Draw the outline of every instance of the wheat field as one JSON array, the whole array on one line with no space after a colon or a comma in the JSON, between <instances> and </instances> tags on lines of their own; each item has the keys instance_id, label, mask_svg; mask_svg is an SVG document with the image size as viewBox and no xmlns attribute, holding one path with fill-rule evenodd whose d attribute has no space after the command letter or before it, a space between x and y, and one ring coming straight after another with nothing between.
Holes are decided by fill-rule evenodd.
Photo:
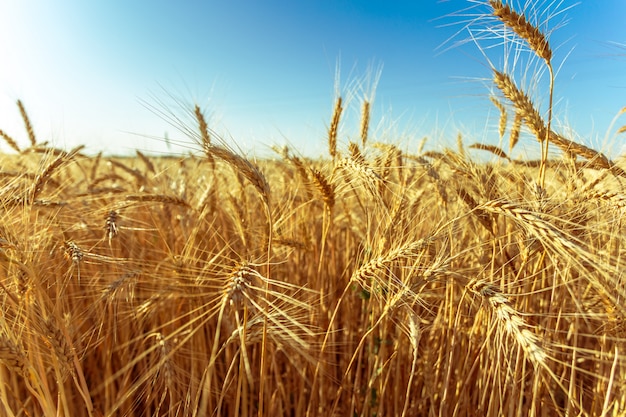
<instances>
[{"instance_id":1,"label":"wheat field","mask_svg":"<svg viewBox=\"0 0 626 417\"><path fill-rule=\"evenodd\" d=\"M624 251L625 165L552 129L553 63L549 41L537 24L501 1L489 0L492 17L549 70L548 110L542 111L510 72L492 66L494 91L491 98L500 114L498 134L509 148L459 139L456 148L410 152L403 145L377 142L370 131L371 102L361 101L361 123L351 142L338 134L347 103L338 95L328 127L328 157L311 159L290 148L276 148L276 157L256 160L232 149L215 137L199 106L190 106L196 153L174 157L115 157L85 155L81 147L67 151L39 143L22 102L17 102L30 142L23 146L2 130L0 135L13 152L0 158L0 414L10 416L618 416L626 414L626 287ZM510 157L522 141L541 150L541 159L532 160Z\"/></svg>"}]
</instances>

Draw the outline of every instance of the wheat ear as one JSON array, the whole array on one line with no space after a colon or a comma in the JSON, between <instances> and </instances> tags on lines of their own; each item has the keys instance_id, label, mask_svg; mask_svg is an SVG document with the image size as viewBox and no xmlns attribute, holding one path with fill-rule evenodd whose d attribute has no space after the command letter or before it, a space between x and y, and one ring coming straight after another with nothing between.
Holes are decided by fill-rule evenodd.
<instances>
[{"instance_id":1,"label":"wheat ear","mask_svg":"<svg viewBox=\"0 0 626 417\"><path fill-rule=\"evenodd\" d=\"M504 137L505 129L506 131L507 117L507 112L505 107L496 97L492 96L491 95L490 99L492 102L498 109L500 113L499 124L499 135L501 139Z\"/></svg>"},{"instance_id":2,"label":"wheat ear","mask_svg":"<svg viewBox=\"0 0 626 417\"><path fill-rule=\"evenodd\" d=\"M362 180L368 190L375 195L378 188L383 181L382 177L377 173L364 161L358 161L351 158L343 158L338 161L336 167L345 169L348 172L354 174L355 177Z\"/></svg>"},{"instance_id":3,"label":"wheat ear","mask_svg":"<svg viewBox=\"0 0 626 417\"><path fill-rule=\"evenodd\" d=\"M526 124L539 141L543 141L547 136L547 130L545 122L535 107L532 101L528 95L517 87L509 75L494 69L494 77L493 81L496 86L502 93L516 108L518 117L522 118Z\"/></svg>"},{"instance_id":4,"label":"wheat ear","mask_svg":"<svg viewBox=\"0 0 626 417\"><path fill-rule=\"evenodd\" d=\"M506 98L510 100L515 106L517 111L517 117L521 118L530 129L535 136L542 142L545 138L565 152L573 153L590 161L591 166L597 168L608 169L619 175L626 175L626 173L609 160L605 155L590 148L567 139L549 130L539 113L534 106L531 99L521 90L517 87L509 75L498 71L494 69L494 82Z\"/></svg>"},{"instance_id":5,"label":"wheat ear","mask_svg":"<svg viewBox=\"0 0 626 417\"><path fill-rule=\"evenodd\" d=\"M535 53L547 63L551 62L552 52L549 43L545 35L535 26L530 23L523 14L518 13L509 6L504 4L499 0L490 0L489 3L493 9L493 15L502 21L505 25L513 30L520 38L524 39Z\"/></svg>"},{"instance_id":6,"label":"wheat ear","mask_svg":"<svg viewBox=\"0 0 626 417\"><path fill-rule=\"evenodd\" d=\"M269 184L260 169L247 159L225 148L213 145L203 147L207 157L215 156L232 166L236 171L241 173L256 189L269 210L270 194L271 194Z\"/></svg>"},{"instance_id":7,"label":"wheat ear","mask_svg":"<svg viewBox=\"0 0 626 417\"><path fill-rule=\"evenodd\" d=\"M33 128L27 113L23 104L19 99L17 102L18 107L26 129L28 136L32 146L35 147L36 145L36 139Z\"/></svg>"},{"instance_id":8,"label":"wheat ear","mask_svg":"<svg viewBox=\"0 0 626 417\"><path fill-rule=\"evenodd\" d=\"M197 120L200 133L203 147L209 147L211 144L211 139L209 133L208 125L205 118L203 113L198 105L194 105L194 114Z\"/></svg>"},{"instance_id":9,"label":"wheat ear","mask_svg":"<svg viewBox=\"0 0 626 417\"><path fill-rule=\"evenodd\" d=\"M337 140L340 118L343 110L342 103L342 98L343 97L339 96L336 101L332 117L330 126L328 132L328 138L329 152L330 156L334 159L337 154Z\"/></svg>"},{"instance_id":10,"label":"wheat ear","mask_svg":"<svg viewBox=\"0 0 626 417\"><path fill-rule=\"evenodd\" d=\"M509 156L501 149L499 147L492 145L477 143L473 144L468 147L472 149L477 149L487 151L501 158L508 160L510 160Z\"/></svg>"},{"instance_id":11,"label":"wheat ear","mask_svg":"<svg viewBox=\"0 0 626 417\"><path fill-rule=\"evenodd\" d=\"M330 212L333 208L335 203L335 188L333 184L326 178L322 172L316 169L312 168L310 170L315 187L319 190L327 210Z\"/></svg>"},{"instance_id":12,"label":"wheat ear","mask_svg":"<svg viewBox=\"0 0 626 417\"><path fill-rule=\"evenodd\" d=\"M388 269L393 262L403 259L414 259L422 256L424 252L433 242L434 238L430 236L414 242L409 243L389 251L364 263L352 273L351 281L357 283L363 288L371 292L381 287L389 289L396 287L400 287L394 289L402 289L405 285L397 280L392 279L388 280L380 276L381 274L386 275Z\"/></svg>"},{"instance_id":13,"label":"wheat ear","mask_svg":"<svg viewBox=\"0 0 626 417\"><path fill-rule=\"evenodd\" d=\"M351 158L356 161L360 163L365 163L365 158L361 152L358 145L354 142L349 142L348 149L350 152Z\"/></svg>"},{"instance_id":14,"label":"wheat ear","mask_svg":"<svg viewBox=\"0 0 626 417\"><path fill-rule=\"evenodd\" d=\"M0 338L0 362L10 370L17 373L22 376L26 377L28 368L27 361L27 357L22 347L14 342L3 334Z\"/></svg>"},{"instance_id":15,"label":"wheat ear","mask_svg":"<svg viewBox=\"0 0 626 417\"><path fill-rule=\"evenodd\" d=\"M56 159L45 168L43 172L38 175L37 176L33 185L30 192L30 202L34 202L37 197L42 190L44 186L50 179L53 173L63 165L71 160L78 154L80 150L84 148L84 145L81 145L66 153L66 152L61 153Z\"/></svg>"},{"instance_id":16,"label":"wheat ear","mask_svg":"<svg viewBox=\"0 0 626 417\"><path fill-rule=\"evenodd\" d=\"M503 4L501 0L490 0L489 3L493 9L493 14L520 37L525 40L537 56L543 59L549 71L550 77L548 114L547 128L544 133L549 134L551 129L552 109L554 86L554 73L551 62L552 52L547 37L534 25L529 22L524 15L517 12L508 5ZM548 136L544 135L539 137L541 144L542 157L539 173L539 184L542 189L544 187L546 166L548 155L549 140Z\"/></svg>"},{"instance_id":17,"label":"wheat ear","mask_svg":"<svg viewBox=\"0 0 626 417\"><path fill-rule=\"evenodd\" d=\"M360 130L361 142L363 147L365 147L368 137L369 130L370 114L370 103L368 100L364 100L362 106L362 110Z\"/></svg>"},{"instance_id":18,"label":"wheat ear","mask_svg":"<svg viewBox=\"0 0 626 417\"><path fill-rule=\"evenodd\" d=\"M536 367L544 364L548 356L545 352L539 345L539 340L538 336L529 330L530 326L526 323L519 313L512 307L507 297L500 292L495 286L489 283L478 281L468 283L467 287L469 291L481 297L489 305L496 315L498 321L506 332L511 335L521 348L525 355L533 364Z\"/></svg>"},{"instance_id":19,"label":"wheat ear","mask_svg":"<svg viewBox=\"0 0 626 417\"><path fill-rule=\"evenodd\" d=\"M517 112L516 112L511 128L510 132L509 145L509 151L512 151L516 144L518 143L520 135L521 127L523 121L523 117Z\"/></svg>"},{"instance_id":20,"label":"wheat ear","mask_svg":"<svg viewBox=\"0 0 626 417\"><path fill-rule=\"evenodd\" d=\"M20 153L21 151L16 141L9 135L2 130L0 128L0 137L2 137L9 146L17 152Z\"/></svg>"},{"instance_id":21,"label":"wheat ear","mask_svg":"<svg viewBox=\"0 0 626 417\"><path fill-rule=\"evenodd\" d=\"M146 167L146 169L154 174L156 171L154 166L148 157L144 154L138 150L136 150L136 153L139 158L143 162Z\"/></svg>"}]
</instances>

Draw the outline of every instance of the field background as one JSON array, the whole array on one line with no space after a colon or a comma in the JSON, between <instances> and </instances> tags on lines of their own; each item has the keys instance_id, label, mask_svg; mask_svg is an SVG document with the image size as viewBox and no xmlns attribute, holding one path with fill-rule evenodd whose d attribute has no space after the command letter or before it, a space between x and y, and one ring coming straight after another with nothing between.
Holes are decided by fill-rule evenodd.
<instances>
[{"instance_id":1,"label":"field background","mask_svg":"<svg viewBox=\"0 0 626 417\"><path fill-rule=\"evenodd\" d=\"M626 411L624 224L626 166L620 157L613 159L560 133L551 124L553 82L550 46L539 29L499 1L490 1L494 16L515 36L523 53L531 54L545 79L548 108L541 110L512 74L492 65L493 102L500 115L499 146L469 142L460 133L456 147L434 150L380 142L370 135L370 102L365 98L357 104L362 118L352 141L338 135L346 104L339 94L328 127L328 156L315 160L288 148L275 148L275 157L257 161L214 137L201 108L190 104L188 114L196 123L186 128L197 152L177 157L113 157L84 155L82 147L64 151L39 142L22 103L17 102L30 142L20 145L5 131L0 134L14 152L0 158L0 410L6 416L251 416L620 416ZM508 156L521 142L542 156L529 160ZM624 133L618 117L609 129L616 138Z\"/></svg>"}]
</instances>

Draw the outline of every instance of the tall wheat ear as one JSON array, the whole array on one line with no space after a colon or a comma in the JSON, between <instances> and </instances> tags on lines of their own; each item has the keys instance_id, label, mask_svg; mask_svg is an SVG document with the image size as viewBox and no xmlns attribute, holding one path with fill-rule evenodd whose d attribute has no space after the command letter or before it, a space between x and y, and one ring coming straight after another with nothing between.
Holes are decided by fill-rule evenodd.
<instances>
[{"instance_id":1,"label":"tall wheat ear","mask_svg":"<svg viewBox=\"0 0 626 417\"><path fill-rule=\"evenodd\" d=\"M18 107L26 129L30 142L32 147L36 147L37 143L33 127L23 104L21 100L18 100L17 103Z\"/></svg>"},{"instance_id":2,"label":"tall wheat ear","mask_svg":"<svg viewBox=\"0 0 626 417\"><path fill-rule=\"evenodd\" d=\"M489 3L493 10L493 15L522 39L526 41L532 51L545 62L549 72L550 79L547 128L543 135L537 137L541 143L541 163L538 182L540 187L543 189L545 185L545 177L548 152L549 139L547 135L551 129L553 105L554 85L554 73L552 65L552 50L546 35L535 25L529 22L523 13L519 13L499 0L489 0Z\"/></svg>"},{"instance_id":3,"label":"tall wheat ear","mask_svg":"<svg viewBox=\"0 0 626 417\"><path fill-rule=\"evenodd\" d=\"M336 100L330 125L328 131L328 140L329 152L330 156L334 159L337 155L337 138L338 136L340 119L343 111L343 100L340 95Z\"/></svg>"}]
</instances>

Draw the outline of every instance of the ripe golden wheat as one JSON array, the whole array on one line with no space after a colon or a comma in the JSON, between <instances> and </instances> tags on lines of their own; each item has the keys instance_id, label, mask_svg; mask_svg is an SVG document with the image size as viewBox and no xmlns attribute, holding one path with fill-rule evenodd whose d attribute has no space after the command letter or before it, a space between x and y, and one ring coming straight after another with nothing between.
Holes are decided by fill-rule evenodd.
<instances>
[{"instance_id":1,"label":"ripe golden wheat","mask_svg":"<svg viewBox=\"0 0 626 417\"><path fill-rule=\"evenodd\" d=\"M459 133L458 148L409 153L399 144L382 144L370 130L372 102L363 98L357 144L339 135L345 102L336 97L328 131L328 158L311 159L277 148L277 159L252 160L219 142L198 105L193 108L198 154L181 157L152 157L138 151L136 157L86 156L80 147L67 152L38 143L22 102L17 103L31 143L25 148L2 130L0 135L14 153L0 156L0 414L42 416L421 416L622 415L626 410L626 322L622 219L626 205L621 162L553 131L549 120L509 73L493 68L493 81L501 96L491 98L501 113L494 142L503 138L513 109L508 153L490 143L465 146ZM486 1L497 22L510 28L549 66L553 57L547 37L522 13L499 1ZM564 152L536 161L519 160L514 153L530 132L529 146L553 144ZM473 156L480 151L490 152L491 163Z\"/></svg>"}]
</instances>

